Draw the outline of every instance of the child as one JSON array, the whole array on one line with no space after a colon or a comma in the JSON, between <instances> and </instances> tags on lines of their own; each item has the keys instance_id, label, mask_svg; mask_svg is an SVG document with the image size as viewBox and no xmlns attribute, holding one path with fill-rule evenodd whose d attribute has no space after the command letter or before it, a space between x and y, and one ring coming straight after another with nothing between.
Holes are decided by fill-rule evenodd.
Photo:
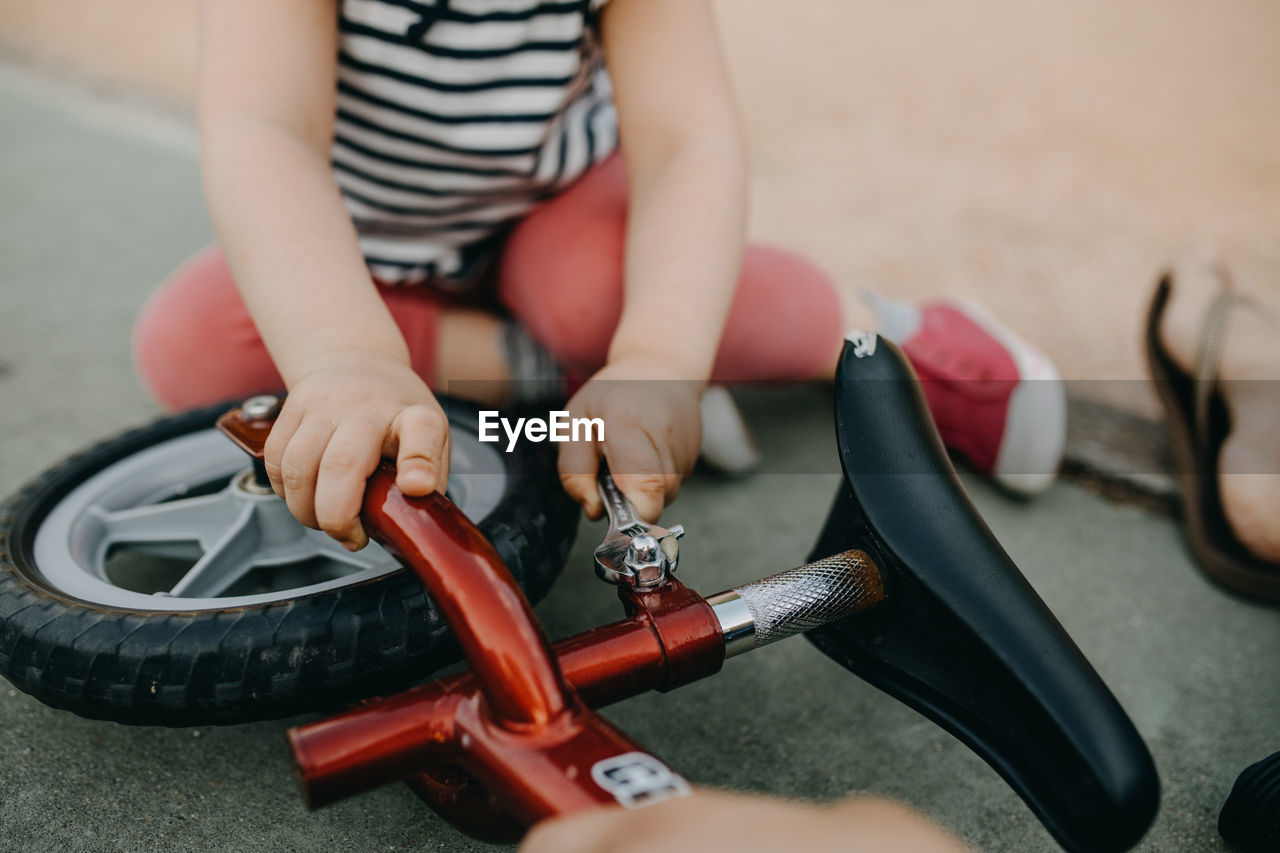
<instances>
[{"instance_id":1,"label":"child","mask_svg":"<svg viewBox=\"0 0 1280 853\"><path fill-rule=\"evenodd\" d=\"M447 482L448 425L430 390L457 380L488 380L488 404L528 387L564 387L565 374L583 382L567 405L573 415L604 418L608 445L565 443L559 460L563 485L593 518L602 512L593 480L601 453L644 518L656 519L695 463L699 445L699 396L708 381L830 378L846 328L869 325L863 311L814 266L788 253L744 244L746 155L707 0L272 0L211 0L203 5L199 109L206 194L221 245L189 262L147 305L136 329L135 350L140 372L157 397L171 407L187 407L285 385L289 395L267 446L267 473L296 516L357 550L367 541L358 519L364 481L384 455L398 461L398 486L409 495L427 494ZM963 326L980 344L966 363L989 379L1028 378L1015 341L963 309L883 309L910 353L946 351L936 338ZM943 430L994 472L1007 435L1017 432L1011 396L968 399L963 378L943 368L929 402L952 413ZM985 406L999 417L970 419L966 414ZM496 299L512 320L485 308Z\"/></svg>"}]
</instances>

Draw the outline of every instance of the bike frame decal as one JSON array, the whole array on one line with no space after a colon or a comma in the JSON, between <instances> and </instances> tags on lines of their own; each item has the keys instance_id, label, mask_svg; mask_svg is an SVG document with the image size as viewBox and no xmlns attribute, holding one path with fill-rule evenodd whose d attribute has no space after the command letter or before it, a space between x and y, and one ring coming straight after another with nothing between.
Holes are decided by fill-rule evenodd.
<instances>
[{"instance_id":1,"label":"bike frame decal","mask_svg":"<svg viewBox=\"0 0 1280 853\"><path fill-rule=\"evenodd\" d=\"M591 774L594 782L614 797L619 804L628 809L637 809L677 798L689 796L692 792L688 782L656 758L644 752L630 752L599 761L592 768Z\"/></svg>"}]
</instances>

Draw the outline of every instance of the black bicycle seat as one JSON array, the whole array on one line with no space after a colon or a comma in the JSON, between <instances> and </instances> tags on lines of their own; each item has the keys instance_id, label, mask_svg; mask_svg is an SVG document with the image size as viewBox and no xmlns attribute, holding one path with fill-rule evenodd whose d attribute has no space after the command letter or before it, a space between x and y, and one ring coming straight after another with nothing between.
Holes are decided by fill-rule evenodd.
<instances>
[{"instance_id":1,"label":"black bicycle seat","mask_svg":"<svg viewBox=\"0 0 1280 853\"><path fill-rule=\"evenodd\" d=\"M838 446L845 478L814 552L814 559L856 546L871 552L885 575L888 601L869 613L809 633L817 648L853 672L936 722L978 753L1013 787L1063 847L1070 851L1125 851L1136 844L1153 820L1159 801L1159 781L1149 751L1118 702L991 533L967 497L944 450L910 366L896 346L874 335L859 335L846 343L837 374L835 404Z\"/></svg>"}]
</instances>

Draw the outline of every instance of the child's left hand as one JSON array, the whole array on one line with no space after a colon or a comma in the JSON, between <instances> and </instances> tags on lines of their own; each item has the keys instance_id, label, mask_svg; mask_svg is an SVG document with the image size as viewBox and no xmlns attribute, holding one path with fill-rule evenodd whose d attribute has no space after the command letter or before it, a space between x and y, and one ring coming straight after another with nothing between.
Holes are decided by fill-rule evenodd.
<instances>
[{"instance_id":1,"label":"child's left hand","mask_svg":"<svg viewBox=\"0 0 1280 853\"><path fill-rule=\"evenodd\" d=\"M684 478L692 471L698 457L701 425L699 402L705 383L698 380L654 377L689 375L674 365L663 365L662 357L632 356L610 362L583 385L567 404L571 417L601 418L604 422L604 442L567 442L560 453L559 469L563 487L584 509L590 519L599 518L604 510L595 482L601 454L605 457L616 483L646 521L657 522L665 505L674 499Z\"/></svg>"},{"instance_id":2,"label":"child's left hand","mask_svg":"<svg viewBox=\"0 0 1280 853\"><path fill-rule=\"evenodd\" d=\"M563 485L593 519L603 514L595 477L603 454L617 484L643 518L655 523L697 461L701 431L700 396L712 371L737 284L743 251L746 205L746 151L727 71L720 54L709 0L609 0L601 14L601 35L619 118L620 147L625 153L630 193L624 268L625 296L606 365L568 403L571 416L604 419L603 443L565 443L559 457Z\"/></svg>"}]
</instances>

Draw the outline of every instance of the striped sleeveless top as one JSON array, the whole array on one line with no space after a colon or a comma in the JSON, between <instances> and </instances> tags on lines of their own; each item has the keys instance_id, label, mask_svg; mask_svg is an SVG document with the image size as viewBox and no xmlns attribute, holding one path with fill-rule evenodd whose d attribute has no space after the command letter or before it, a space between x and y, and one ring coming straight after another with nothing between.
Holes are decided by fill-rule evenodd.
<instances>
[{"instance_id":1,"label":"striped sleeveless top","mask_svg":"<svg viewBox=\"0 0 1280 853\"><path fill-rule=\"evenodd\" d=\"M540 202L560 192L617 147L617 120L598 38L597 13L606 0L340 0L336 125L331 157L334 172L372 275L385 283L463 282L492 258L505 231Z\"/></svg>"}]
</instances>

